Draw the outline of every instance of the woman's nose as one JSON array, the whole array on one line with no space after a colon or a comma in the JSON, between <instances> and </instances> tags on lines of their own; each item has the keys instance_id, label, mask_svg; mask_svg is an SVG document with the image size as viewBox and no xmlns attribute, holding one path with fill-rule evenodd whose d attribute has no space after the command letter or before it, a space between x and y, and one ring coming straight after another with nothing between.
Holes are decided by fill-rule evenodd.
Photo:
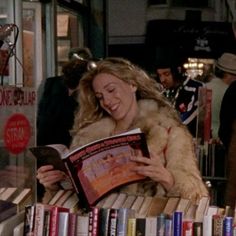
<instances>
[{"instance_id":1,"label":"woman's nose","mask_svg":"<svg viewBox=\"0 0 236 236\"><path fill-rule=\"evenodd\" d=\"M104 97L103 95L103 103L105 106L109 106L111 101L110 96L109 95L105 95Z\"/></svg>"}]
</instances>

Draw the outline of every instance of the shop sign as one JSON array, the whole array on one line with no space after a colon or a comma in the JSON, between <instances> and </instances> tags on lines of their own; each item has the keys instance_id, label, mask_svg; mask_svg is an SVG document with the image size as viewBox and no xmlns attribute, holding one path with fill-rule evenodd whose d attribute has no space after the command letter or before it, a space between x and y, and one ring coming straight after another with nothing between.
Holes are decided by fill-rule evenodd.
<instances>
[{"instance_id":1,"label":"shop sign","mask_svg":"<svg viewBox=\"0 0 236 236\"><path fill-rule=\"evenodd\" d=\"M16 155L21 153L26 150L29 145L35 145L35 121L36 113L35 115L36 99L36 93L34 89L30 88L18 88L10 86L0 86L0 121L1 119L0 128L0 147L4 148L11 154Z\"/></svg>"}]
</instances>

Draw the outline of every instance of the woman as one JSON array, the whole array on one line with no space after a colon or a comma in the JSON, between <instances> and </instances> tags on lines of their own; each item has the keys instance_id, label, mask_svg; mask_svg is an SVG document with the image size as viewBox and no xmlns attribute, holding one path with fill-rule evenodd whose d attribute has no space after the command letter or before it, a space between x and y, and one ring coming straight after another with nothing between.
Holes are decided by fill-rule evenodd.
<instances>
[{"instance_id":1,"label":"woman","mask_svg":"<svg viewBox=\"0 0 236 236\"><path fill-rule=\"evenodd\" d=\"M117 134L136 128L140 128L146 135L148 145L151 155L151 159L140 156L133 160L144 164L131 171L137 171L138 173L148 177L145 181L128 185L120 188L120 191L132 194L138 194L154 196L156 195L167 196L176 195L196 201L201 197L208 195L207 189L202 181L197 165L192 138L186 127L182 125L175 110L170 106L158 91L156 82L150 78L145 72L136 66L125 60L120 58L108 58L97 63L97 67L91 70L84 75L80 82L79 93L79 99L80 109L75 118L73 130L73 139L71 148L81 146L89 142L112 135ZM37 176L40 182L47 188L52 190L57 188L55 183L63 178L61 172L52 169L52 165L39 168Z\"/></svg>"}]
</instances>

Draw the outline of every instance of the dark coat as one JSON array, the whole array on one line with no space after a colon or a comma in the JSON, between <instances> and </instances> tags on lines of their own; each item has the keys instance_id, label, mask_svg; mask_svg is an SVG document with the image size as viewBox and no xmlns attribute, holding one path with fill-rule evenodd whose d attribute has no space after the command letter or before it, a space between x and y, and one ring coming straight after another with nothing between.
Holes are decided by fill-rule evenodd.
<instances>
[{"instance_id":1,"label":"dark coat","mask_svg":"<svg viewBox=\"0 0 236 236\"><path fill-rule=\"evenodd\" d=\"M62 77L58 76L59 77L51 77L46 80L42 97L39 103L37 115L37 145L45 145L58 143L63 144L69 147L71 140L70 129L72 128L74 120L74 114L78 106L78 104L74 97L68 95L68 90L64 82Z\"/></svg>"},{"instance_id":2,"label":"dark coat","mask_svg":"<svg viewBox=\"0 0 236 236\"><path fill-rule=\"evenodd\" d=\"M236 170L235 172L236 164L236 111L234 103L236 99L236 81L229 86L224 95L221 106L220 115L220 119L219 136L226 148L227 174L227 181L225 199L225 204L230 206L234 209L235 205L236 195Z\"/></svg>"},{"instance_id":3,"label":"dark coat","mask_svg":"<svg viewBox=\"0 0 236 236\"><path fill-rule=\"evenodd\" d=\"M228 87L223 97L221 105L220 114L220 119L219 136L221 141L222 141L226 148L228 148L231 139L233 123L236 119L236 111L234 103L236 100L236 81L235 81Z\"/></svg>"}]
</instances>

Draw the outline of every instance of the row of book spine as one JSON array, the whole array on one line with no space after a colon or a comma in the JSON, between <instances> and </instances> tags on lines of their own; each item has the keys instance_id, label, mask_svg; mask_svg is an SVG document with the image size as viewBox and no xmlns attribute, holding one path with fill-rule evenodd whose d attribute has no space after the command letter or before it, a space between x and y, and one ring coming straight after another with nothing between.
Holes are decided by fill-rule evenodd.
<instances>
[{"instance_id":1,"label":"row of book spine","mask_svg":"<svg viewBox=\"0 0 236 236\"><path fill-rule=\"evenodd\" d=\"M216 235L220 236L231 235L235 235L236 231L235 232L236 227L232 216L228 216L212 210L210 207L204 216L202 221L197 221L194 219L185 218L183 211L175 211L170 215L162 213L156 216L142 217L136 217L136 213L134 210L127 208L121 208L117 209L111 208L105 208L93 207L87 214L83 215L79 213L72 213L69 209L56 206L50 206L38 203L35 205L26 208L26 212L24 236L32 234L37 236L41 235L58 236L56 235L70 236L74 235L81 236L101 236L105 235L124 236L134 236L138 235L149 236L207 236Z\"/></svg>"},{"instance_id":2,"label":"row of book spine","mask_svg":"<svg viewBox=\"0 0 236 236\"><path fill-rule=\"evenodd\" d=\"M190 236L201 235L205 236L216 235L232 235L236 225L233 210L229 211L229 208L225 209L209 205L210 199L206 197L201 198L198 204L193 204L189 199L185 199L178 197L149 197L130 195L122 193L113 193L105 200L101 201L87 213L75 212L74 209L70 209L62 206L39 203L26 207L24 227L25 235L30 234L37 235L63 235L67 236L75 235L84 236L123 235L131 236L135 235L161 235L165 236L172 235Z\"/></svg>"}]
</instances>

